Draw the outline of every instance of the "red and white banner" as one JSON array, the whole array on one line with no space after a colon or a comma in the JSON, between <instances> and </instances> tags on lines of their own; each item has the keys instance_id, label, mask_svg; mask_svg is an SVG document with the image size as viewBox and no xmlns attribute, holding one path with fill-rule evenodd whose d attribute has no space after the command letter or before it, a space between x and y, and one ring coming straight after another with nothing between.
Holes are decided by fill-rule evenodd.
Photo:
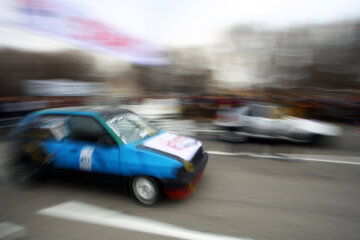
<instances>
[{"instance_id":1,"label":"red and white banner","mask_svg":"<svg viewBox=\"0 0 360 240\"><path fill-rule=\"evenodd\" d=\"M154 65L161 65L166 64L166 59L163 50L156 46L140 40L131 37L102 22L90 18L78 11L67 7L59 0L11 0L9 4L6 24L10 27L14 25L24 27L30 30L48 34L48 35L78 46L86 48L90 50L118 56L125 60L139 64Z\"/></svg>"}]
</instances>

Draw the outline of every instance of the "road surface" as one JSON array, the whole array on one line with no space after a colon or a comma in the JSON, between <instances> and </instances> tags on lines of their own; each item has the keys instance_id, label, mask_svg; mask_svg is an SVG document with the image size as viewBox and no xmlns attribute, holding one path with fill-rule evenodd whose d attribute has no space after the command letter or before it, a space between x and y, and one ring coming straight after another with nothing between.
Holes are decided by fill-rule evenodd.
<instances>
[{"instance_id":1,"label":"road surface","mask_svg":"<svg viewBox=\"0 0 360 240\"><path fill-rule=\"evenodd\" d=\"M7 171L3 163L7 157L5 143L0 144L1 165L0 170L0 222L7 222L24 227L26 231L24 239L185 239L238 239L271 240L306 239L317 240L360 239L360 167L358 163L360 158L359 136L351 129L347 129L343 136L331 146L314 146L267 142L251 142L239 144L224 143L209 135L199 135L204 143L205 149L211 153L208 165L201 181L194 194L186 200L176 201L164 200L153 207L144 207L137 204L117 183L70 176L54 176L48 180L28 187L19 187L9 181ZM283 156L280 158L272 158L268 156Z\"/></svg>"}]
</instances>

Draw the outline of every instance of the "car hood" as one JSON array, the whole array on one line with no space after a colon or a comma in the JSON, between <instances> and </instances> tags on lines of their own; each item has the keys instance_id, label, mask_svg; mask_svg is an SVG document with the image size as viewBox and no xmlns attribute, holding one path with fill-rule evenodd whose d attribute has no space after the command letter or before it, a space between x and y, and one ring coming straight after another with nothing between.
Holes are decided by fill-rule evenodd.
<instances>
[{"instance_id":1,"label":"car hood","mask_svg":"<svg viewBox=\"0 0 360 240\"><path fill-rule=\"evenodd\" d=\"M196 139L189 137L182 136L175 133L167 132L163 132L153 137L148 139L147 139L140 145L146 148L151 149L162 152L168 154L173 155L186 161L191 161L191 160L199 149L202 147L202 142Z\"/></svg>"}]
</instances>

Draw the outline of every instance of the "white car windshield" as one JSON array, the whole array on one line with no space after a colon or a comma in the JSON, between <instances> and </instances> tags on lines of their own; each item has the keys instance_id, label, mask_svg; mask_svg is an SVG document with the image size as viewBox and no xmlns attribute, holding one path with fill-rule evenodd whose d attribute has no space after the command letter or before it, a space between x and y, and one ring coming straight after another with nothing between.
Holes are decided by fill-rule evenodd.
<instances>
[{"instance_id":1,"label":"white car windshield","mask_svg":"<svg viewBox=\"0 0 360 240\"><path fill-rule=\"evenodd\" d=\"M107 118L107 123L112 129L119 138L125 143L135 142L145 138L149 136L155 135L158 131L157 129L144 119L137 115L132 113L125 113L127 114L122 114L114 116L108 119Z\"/></svg>"}]
</instances>

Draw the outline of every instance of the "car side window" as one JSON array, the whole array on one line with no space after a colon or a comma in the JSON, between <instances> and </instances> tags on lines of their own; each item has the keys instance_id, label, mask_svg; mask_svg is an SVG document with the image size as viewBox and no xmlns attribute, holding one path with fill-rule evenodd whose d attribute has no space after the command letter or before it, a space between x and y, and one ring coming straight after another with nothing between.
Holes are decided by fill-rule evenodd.
<instances>
[{"instance_id":1,"label":"car side window","mask_svg":"<svg viewBox=\"0 0 360 240\"><path fill-rule=\"evenodd\" d=\"M68 129L66 125L67 117L69 116L63 115L55 115L46 114L39 116L37 119L27 126L27 130L25 131L24 132L23 136L36 138L45 140L53 137L58 141L60 141L68 135Z\"/></svg>"},{"instance_id":2,"label":"car side window","mask_svg":"<svg viewBox=\"0 0 360 240\"><path fill-rule=\"evenodd\" d=\"M244 115L249 116L253 116L251 108L250 107L247 111L246 110Z\"/></svg>"},{"instance_id":3,"label":"car side window","mask_svg":"<svg viewBox=\"0 0 360 240\"><path fill-rule=\"evenodd\" d=\"M241 107L238 111L239 114L245 116L252 116L252 111L250 107L248 106L243 106L245 107Z\"/></svg>"},{"instance_id":4,"label":"car side window","mask_svg":"<svg viewBox=\"0 0 360 240\"><path fill-rule=\"evenodd\" d=\"M70 133L70 139L75 140L91 142L101 142L105 140L106 138L106 144L115 144L115 141L98 121L92 117L86 116L72 116L69 121Z\"/></svg>"},{"instance_id":5,"label":"car side window","mask_svg":"<svg viewBox=\"0 0 360 240\"><path fill-rule=\"evenodd\" d=\"M269 110L268 107L264 106L253 106L252 108L253 112L252 110L252 115L255 117L268 118L269 116L269 112L268 114Z\"/></svg>"}]
</instances>

